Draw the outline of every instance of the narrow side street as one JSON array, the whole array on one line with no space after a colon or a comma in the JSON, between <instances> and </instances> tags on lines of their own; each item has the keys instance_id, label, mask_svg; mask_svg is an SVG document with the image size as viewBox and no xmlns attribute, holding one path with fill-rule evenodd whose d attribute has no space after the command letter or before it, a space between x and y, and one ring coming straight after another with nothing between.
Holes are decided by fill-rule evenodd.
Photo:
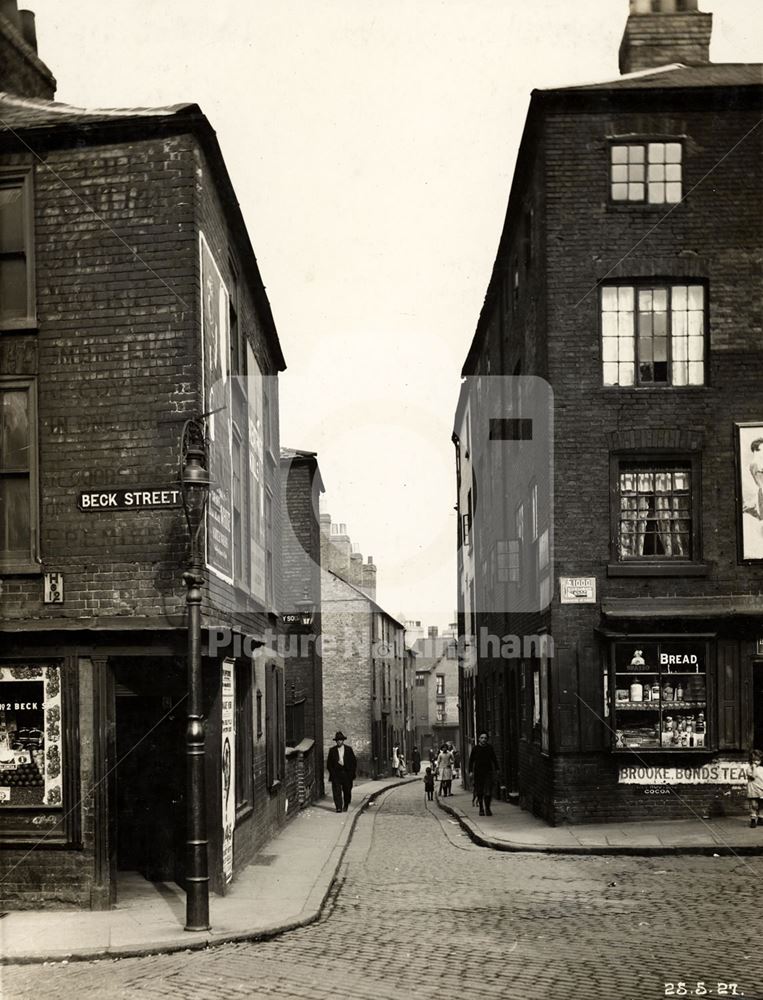
<instances>
[{"instance_id":1,"label":"narrow side street","mask_svg":"<svg viewBox=\"0 0 763 1000\"><path fill-rule=\"evenodd\" d=\"M435 803L425 804L421 782L388 792L360 819L330 904L320 922L268 942L225 946L208 951L114 961L0 968L0 995L8 1000L84 997L203 1000L244 996L321 1000L328 998L396 1000L462 997L466 1000L650 1000L669 995L727 995L762 996L763 960L758 942L759 888L763 872L762 858L613 858L500 853L475 846Z\"/></svg>"}]
</instances>

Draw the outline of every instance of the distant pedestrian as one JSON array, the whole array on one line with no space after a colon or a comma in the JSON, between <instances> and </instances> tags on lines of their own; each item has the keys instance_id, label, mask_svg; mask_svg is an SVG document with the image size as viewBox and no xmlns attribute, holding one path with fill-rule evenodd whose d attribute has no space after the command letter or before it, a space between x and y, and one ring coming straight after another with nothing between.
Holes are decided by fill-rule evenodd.
<instances>
[{"instance_id":1,"label":"distant pedestrian","mask_svg":"<svg viewBox=\"0 0 763 1000\"><path fill-rule=\"evenodd\" d=\"M461 761L460 756L460 752L457 748L452 750L453 760L453 766L454 778L457 779L460 777L460 765Z\"/></svg>"},{"instance_id":2,"label":"distant pedestrian","mask_svg":"<svg viewBox=\"0 0 763 1000\"><path fill-rule=\"evenodd\" d=\"M399 751L398 756L398 766L397 773L400 778L407 776L407 768L405 758L403 753Z\"/></svg>"},{"instance_id":3,"label":"distant pedestrian","mask_svg":"<svg viewBox=\"0 0 763 1000\"><path fill-rule=\"evenodd\" d=\"M755 827L761 824L760 810L763 803L763 767L761 763L762 755L760 750L752 750L749 759L749 764L746 771L746 776L748 780L747 789L747 795L750 811L750 826Z\"/></svg>"},{"instance_id":4,"label":"distant pedestrian","mask_svg":"<svg viewBox=\"0 0 763 1000\"><path fill-rule=\"evenodd\" d=\"M428 755L432 769L434 770L435 765L436 755L434 749L430 746L428 753Z\"/></svg>"},{"instance_id":5,"label":"distant pedestrian","mask_svg":"<svg viewBox=\"0 0 763 1000\"><path fill-rule=\"evenodd\" d=\"M424 785L426 797L427 800L432 801L433 799L435 779L431 767L427 767L425 771L424 780Z\"/></svg>"},{"instance_id":6,"label":"distant pedestrian","mask_svg":"<svg viewBox=\"0 0 763 1000\"><path fill-rule=\"evenodd\" d=\"M444 797L452 795L451 786L453 774L453 758L451 753L446 744L443 744L437 759L437 770L440 780L440 785L439 794Z\"/></svg>"},{"instance_id":7,"label":"distant pedestrian","mask_svg":"<svg viewBox=\"0 0 763 1000\"><path fill-rule=\"evenodd\" d=\"M479 804L479 815L492 815L490 807L495 782L498 771L498 762L493 748L488 742L488 736L487 732L481 732L477 743L472 750L469 761L469 771L475 795Z\"/></svg>"},{"instance_id":8,"label":"distant pedestrian","mask_svg":"<svg viewBox=\"0 0 763 1000\"><path fill-rule=\"evenodd\" d=\"M350 746L345 745L346 738L341 731L337 731L334 738L336 745L329 750L327 760L327 768L332 788L333 797L337 814L348 809L351 799L352 787L356 776L357 764L355 754Z\"/></svg>"},{"instance_id":9,"label":"distant pedestrian","mask_svg":"<svg viewBox=\"0 0 763 1000\"><path fill-rule=\"evenodd\" d=\"M392 773L397 775L399 770L399 758L398 747L396 744L392 749L391 761Z\"/></svg>"},{"instance_id":10,"label":"distant pedestrian","mask_svg":"<svg viewBox=\"0 0 763 1000\"><path fill-rule=\"evenodd\" d=\"M417 747L413 747L411 754L411 769L412 773L418 775L420 772L421 762L420 753Z\"/></svg>"}]
</instances>

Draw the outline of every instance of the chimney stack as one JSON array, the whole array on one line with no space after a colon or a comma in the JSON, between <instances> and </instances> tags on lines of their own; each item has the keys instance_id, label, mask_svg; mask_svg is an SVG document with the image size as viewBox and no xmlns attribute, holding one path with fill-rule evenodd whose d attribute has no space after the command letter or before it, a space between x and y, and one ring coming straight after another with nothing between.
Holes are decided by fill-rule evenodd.
<instances>
[{"instance_id":1,"label":"chimney stack","mask_svg":"<svg viewBox=\"0 0 763 1000\"><path fill-rule=\"evenodd\" d=\"M619 52L620 73L626 74L676 63L692 66L708 64L712 24L712 14L698 11L698 0L629 0L630 10Z\"/></svg>"},{"instance_id":2,"label":"chimney stack","mask_svg":"<svg viewBox=\"0 0 763 1000\"><path fill-rule=\"evenodd\" d=\"M362 589L372 600L376 601L376 579L377 569L373 562L373 556L367 556L367 563L362 566L362 578L363 582Z\"/></svg>"},{"instance_id":3,"label":"chimney stack","mask_svg":"<svg viewBox=\"0 0 763 1000\"><path fill-rule=\"evenodd\" d=\"M23 38L33 51L37 54L37 41L35 15L32 11L22 9L19 13L21 32Z\"/></svg>"},{"instance_id":4,"label":"chimney stack","mask_svg":"<svg viewBox=\"0 0 763 1000\"><path fill-rule=\"evenodd\" d=\"M0 0L0 89L16 96L52 100L55 96L56 82L50 70L38 57L35 18L31 11L18 9L17 0Z\"/></svg>"}]
</instances>

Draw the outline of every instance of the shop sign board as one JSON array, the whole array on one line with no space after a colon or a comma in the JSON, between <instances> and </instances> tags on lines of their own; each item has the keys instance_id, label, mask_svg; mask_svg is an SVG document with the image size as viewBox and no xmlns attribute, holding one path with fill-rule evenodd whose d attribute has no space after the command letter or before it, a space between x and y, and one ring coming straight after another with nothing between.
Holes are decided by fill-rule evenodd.
<instances>
[{"instance_id":1,"label":"shop sign board","mask_svg":"<svg viewBox=\"0 0 763 1000\"><path fill-rule=\"evenodd\" d=\"M619 783L635 785L673 785L686 784L709 785L730 785L739 786L746 785L746 766L744 762L720 760L703 765L681 767L671 766L654 766L643 764L620 766Z\"/></svg>"},{"instance_id":2,"label":"shop sign board","mask_svg":"<svg viewBox=\"0 0 763 1000\"><path fill-rule=\"evenodd\" d=\"M233 879L233 838L235 826L236 801L235 780L235 686L234 661L226 658L222 665L221 776L223 842L222 847L223 877L226 884Z\"/></svg>"},{"instance_id":3,"label":"shop sign board","mask_svg":"<svg viewBox=\"0 0 763 1000\"><path fill-rule=\"evenodd\" d=\"M560 603L565 604L596 604L596 577L560 577Z\"/></svg>"}]
</instances>

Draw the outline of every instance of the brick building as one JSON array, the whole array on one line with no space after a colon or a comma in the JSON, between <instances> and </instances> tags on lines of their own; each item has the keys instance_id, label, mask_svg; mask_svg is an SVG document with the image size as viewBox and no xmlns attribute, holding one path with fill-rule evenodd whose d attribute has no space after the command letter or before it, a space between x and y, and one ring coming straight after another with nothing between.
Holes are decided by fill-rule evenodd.
<instances>
[{"instance_id":1,"label":"brick building","mask_svg":"<svg viewBox=\"0 0 763 1000\"><path fill-rule=\"evenodd\" d=\"M461 697L464 726L489 729L502 765L502 777L523 805L553 823L741 812L744 790L738 765L763 738L763 553L760 456L763 439L761 307L761 66L709 63L711 14L698 11L696 0L632 0L619 58L622 76L612 82L533 92L495 263L468 359L455 429L459 510L459 616L465 647ZM522 457L542 439L546 457L528 462Z\"/></svg>"},{"instance_id":2,"label":"brick building","mask_svg":"<svg viewBox=\"0 0 763 1000\"><path fill-rule=\"evenodd\" d=\"M149 878L184 881L187 623L183 571L189 566L189 537L178 487L184 421L215 411L207 420L208 459L213 481L207 510L202 635L210 886L219 892L297 807L296 772L284 758L284 667L276 649L280 606L280 492L277 375L285 365L256 261L214 132L196 105L91 112L51 101L21 73L3 82L16 93L0 95L0 584L0 831L3 907L70 906L108 908L117 896L118 871L137 870ZM16 30L6 2L0 22L3 45ZM20 52L52 88L52 77L31 58L28 34Z\"/></svg>"},{"instance_id":3,"label":"brick building","mask_svg":"<svg viewBox=\"0 0 763 1000\"><path fill-rule=\"evenodd\" d=\"M438 626L429 626L427 638L417 639L414 645L415 660L414 713L416 731L416 742L423 760L427 759L430 748L438 749L444 742L451 742L460 751L458 646L457 625L442 634L438 634Z\"/></svg>"},{"instance_id":4,"label":"brick building","mask_svg":"<svg viewBox=\"0 0 763 1000\"><path fill-rule=\"evenodd\" d=\"M380 777L390 773L393 746L401 747L408 761L412 744L413 724L412 709L412 660L405 646L405 627L376 602L376 568L371 557L364 564L362 555L354 549L344 524L332 524L330 515L320 514L322 541L322 592L321 615L324 712L324 761L336 730L344 731L357 756L360 776Z\"/></svg>"},{"instance_id":5,"label":"brick building","mask_svg":"<svg viewBox=\"0 0 763 1000\"><path fill-rule=\"evenodd\" d=\"M300 796L300 805L319 798L324 794L323 771L323 689L320 650L321 626L321 545L319 511L319 499L324 487L315 453L281 448L282 556L283 578L282 582L284 618L288 632L284 645L287 755L295 755L299 762L303 786Z\"/></svg>"}]
</instances>

